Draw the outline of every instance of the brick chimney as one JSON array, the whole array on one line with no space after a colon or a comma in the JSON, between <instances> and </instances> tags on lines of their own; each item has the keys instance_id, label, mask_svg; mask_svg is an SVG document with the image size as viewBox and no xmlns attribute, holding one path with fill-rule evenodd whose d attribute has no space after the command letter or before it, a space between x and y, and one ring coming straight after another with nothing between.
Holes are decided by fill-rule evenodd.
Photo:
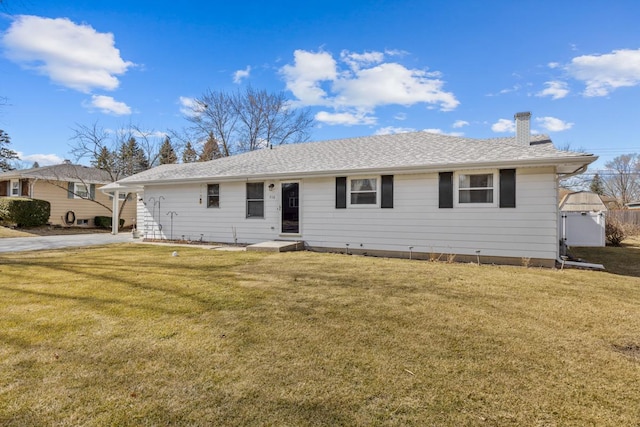
<instances>
[{"instance_id":1,"label":"brick chimney","mask_svg":"<svg viewBox=\"0 0 640 427\"><path fill-rule=\"evenodd\" d=\"M514 118L516 123L516 143L523 145L530 145L530 124L531 112L521 112L515 114Z\"/></svg>"}]
</instances>

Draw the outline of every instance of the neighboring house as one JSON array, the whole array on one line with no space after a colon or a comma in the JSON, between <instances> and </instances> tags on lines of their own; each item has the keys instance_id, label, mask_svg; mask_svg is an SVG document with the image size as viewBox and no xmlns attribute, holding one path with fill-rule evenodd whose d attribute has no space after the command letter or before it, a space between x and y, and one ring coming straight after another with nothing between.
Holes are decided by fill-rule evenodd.
<instances>
[{"instance_id":1,"label":"neighboring house","mask_svg":"<svg viewBox=\"0 0 640 427\"><path fill-rule=\"evenodd\" d=\"M99 169L67 163L58 165L38 167L30 169L9 171L0 173L0 197L26 197L48 201L51 205L50 224L68 226L94 226L94 216L111 216L112 197L96 190L110 182L109 174ZM125 205L121 218L125 220L125 225L131 225L132 221L136 214L135 201L131 200ZM125 193L121 194L120 206L124 201Z\"/></svg>"},{"instance_id":2,"label":"neighboring house","mask_svg":"<svg viewBox=\"0 0 640 427\"><path fill-rule=\"evenodd\" d=\"M217 242L255 243L274 239L303 241L308 249L389 256L442 257L455 253L456 259L489 262L520 264L525 260L535 265L553 266L559 254L558 179L583 172L598 157L588 154L556 150L546 135L530 135L530 113L518 113L516 117L516 138L475 139L422 132L375 136L280 146L201 163L162 165L107 185L106 191L136 191L138 195L138 230L148 238L179 238Z\"/></svg>"},{"instance_id":3,"label":"neighboring house","mask_svg":"<svg viewBox=\"0 0 640 427\"><path fill-rule=\"evenodd\" d=\"M601 198L598 194L586 191L567 193L562 199L559 206L561 213L561 221L560 226L562 241L568 246L591 246L602 247L606 245L605 228L605 213L607 209Z\"/></svg>"},{"instance_id":4,"label":"neighboring house","mask_svg":"<svg viewBox=\"0 0 640 427\"><path fill-rule=\"evenodd\" d=\"M640 209L640 201L633 201L635 202L630 202L625 205L626 208L629 209Z\"/></svg>"}]
</instances>

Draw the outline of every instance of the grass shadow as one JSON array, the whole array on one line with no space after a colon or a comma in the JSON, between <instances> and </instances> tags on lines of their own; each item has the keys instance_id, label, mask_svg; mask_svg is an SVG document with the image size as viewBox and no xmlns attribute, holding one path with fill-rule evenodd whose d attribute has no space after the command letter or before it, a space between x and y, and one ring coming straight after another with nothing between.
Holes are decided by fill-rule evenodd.
<instances>
[{"instance_id":1,"label":"grass shadow","mask_svg":"<svg viewBox=\"0 0 640 427\"><path fill-rule=\"evenodd\" d=\"M633 277L640 277L640 238L631 238L624 241L621 246L617 247L608 246L604 247L572 247L570 252L575 256L590 262L603 264L607 272L614 274Z\"/></svg>"}]
</instances>

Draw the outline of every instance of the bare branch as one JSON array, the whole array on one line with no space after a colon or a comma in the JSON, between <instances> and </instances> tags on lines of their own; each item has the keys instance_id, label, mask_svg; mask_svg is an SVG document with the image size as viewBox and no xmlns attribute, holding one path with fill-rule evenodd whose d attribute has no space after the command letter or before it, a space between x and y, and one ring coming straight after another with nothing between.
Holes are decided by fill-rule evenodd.
<instances>
[{"instance_id":1,"label":"bare branch","mask_svg":"<svg viewBox=\"0 0 640 427\"><path fill-rule=\"evenodd\" d=\"M193 146L201 146L213 136L223 157L242 152L256 150L272 145L301 142L309 139L309 132L313 125L313 119L308 109L294 109L283 92L271 93L264 90L256 90L249 86L243 90L239 90L233 93L219 92L209 90L193 104L185 119L191 123L190 136L179 138Z\"/></svg>"}]
</instances>

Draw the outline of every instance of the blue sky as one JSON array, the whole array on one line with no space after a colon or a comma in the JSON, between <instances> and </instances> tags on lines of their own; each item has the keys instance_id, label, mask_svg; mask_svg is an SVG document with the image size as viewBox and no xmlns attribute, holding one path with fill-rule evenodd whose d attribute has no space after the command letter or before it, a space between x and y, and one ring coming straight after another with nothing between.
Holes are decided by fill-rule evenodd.
<instances>
[{"instance_id":1,"label":"blue sky","mask_svg":"<svg viewBox=\"0 0 640 427\"><path fill-rule=\"evenodd\" d=\"M92 1L4 0L0 6L0 93L7 103L0 107L0 127L10 135L13 147L26 163L53 164L69 157L73 127L96 124L107 129L118 129L133 124L159 137L170 129L179 130L187 125L182 112L189 102L209 89L231 91L250 83L255 88L284 92L298 105L310 107L317 120L311 140L319 140L414 130L423 130L481 138L513 135L513 113L531 110L533 131L550 135L556 145L586 150L600 156L596 169L617 155L640 151L640 2L634 0L592 1L399 1L218 1Z\"/></svg>"}]
</instances>

